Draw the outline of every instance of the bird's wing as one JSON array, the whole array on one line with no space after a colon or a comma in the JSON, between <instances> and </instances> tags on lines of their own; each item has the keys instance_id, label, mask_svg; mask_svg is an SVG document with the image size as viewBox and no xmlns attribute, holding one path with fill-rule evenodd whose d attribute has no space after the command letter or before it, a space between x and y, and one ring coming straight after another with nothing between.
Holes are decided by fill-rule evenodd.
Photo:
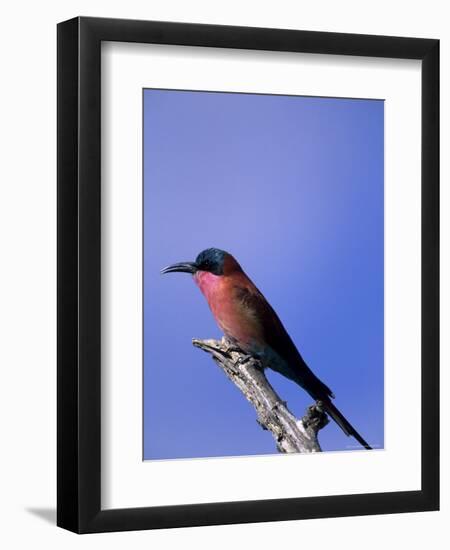
<instances>
[{"instance_id":1,"label":"bird's wing","mask_svg":"<svg viewBox=\"0 0 450 550\"><path fill-rule=\"evenodd\" d=\"M316 399L327 399L334 396L332 391L314 375L305 362L275 311L262 294L252 283L251 285L239 286L234 287L233 292L235 298L259 326L259 331L264 342L274 350L289 366L291 372L281 373L293 379L298 383Z\"/></svg>"}]
</instances>

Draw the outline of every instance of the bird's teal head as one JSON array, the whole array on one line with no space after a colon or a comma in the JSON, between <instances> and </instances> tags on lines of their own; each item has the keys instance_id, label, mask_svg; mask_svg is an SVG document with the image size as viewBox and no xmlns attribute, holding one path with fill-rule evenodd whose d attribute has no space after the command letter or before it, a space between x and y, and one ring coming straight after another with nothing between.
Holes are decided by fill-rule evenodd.
<instances>
[{"instance_id":1,"label":"bird's teal head","mask_svg":"<svg viewBox=\"0 0 450 550\"><path fill-rule=\"evenodd\" d=\"M225 258L231 255L226 252L222 250L215 248L210 248L201 252L197 257L195 262L199 270L210 272L216 275L223 275L224 269Z\"/></svg>"},{"instance_id":2,"label":"bird's teal head","mask_svg":"<svg viewBox=\"0 0 450 550\"><path fill-rule=\"evenodd\" d=\"M193 262L182 262L170 265L162 270L161 273L182 272L194 274L200 271L208 272L218 276L226 275L229 271L240 267L231 254L223 250L215 248L209 248L199 253L195 261Z\"/></svg>"}]
</instances>

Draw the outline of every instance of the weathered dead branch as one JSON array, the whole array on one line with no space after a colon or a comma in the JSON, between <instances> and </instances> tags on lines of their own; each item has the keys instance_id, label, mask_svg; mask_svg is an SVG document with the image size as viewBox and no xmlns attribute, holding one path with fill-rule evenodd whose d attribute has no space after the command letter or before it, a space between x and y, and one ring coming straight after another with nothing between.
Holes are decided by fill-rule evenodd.
<instances>
[{"instance_id":1,"label":"weathered dead branch","mask_svg":"<svg viewBox=\"0 0 450 550\"><path fill-rule=\"evenodd\" d=\"M298 420L288 409L286 403L282 400L269 383L259 362L253 357L249 357L225 340L202 340L194 339L192 344L210 354L216 363L239 389L250 403L254 406L258 422L262 428L271 432L275 440L277 448L281 453L289 453L296 452L305 453L320 452L321 450L318 440L318 431L328 423L328 418L318 402L308 407L305 416Z\"/></svg>"}]
</instances>

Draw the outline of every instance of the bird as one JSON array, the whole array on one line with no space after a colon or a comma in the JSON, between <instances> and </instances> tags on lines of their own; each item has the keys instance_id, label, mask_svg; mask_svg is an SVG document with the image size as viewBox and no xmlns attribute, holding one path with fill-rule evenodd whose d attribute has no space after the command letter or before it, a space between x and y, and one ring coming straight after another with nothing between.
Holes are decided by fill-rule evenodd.
<instances>
[{"instance_id":1,"label":"bird","mask_svg":"<svg viewBox=\"0 0 450 550\"><path fill-rule=\"evenodd\" d=\"M364 449L372 449L369 445L332 402L335 397L331 389L316 376L308 366L273 308L247 275L232 254L217 248L208 248L199 253L194 261L181 262L170 265L161 270L162 274L178 272L191 274L196 284L206 299L216 322L228 341L244 353L248 357L253 357L259 361L263 368L270 368L299 385L315 400L319 402L328 415L332 418L347 436L352 436Z\"/></svg>"}]
</instances>

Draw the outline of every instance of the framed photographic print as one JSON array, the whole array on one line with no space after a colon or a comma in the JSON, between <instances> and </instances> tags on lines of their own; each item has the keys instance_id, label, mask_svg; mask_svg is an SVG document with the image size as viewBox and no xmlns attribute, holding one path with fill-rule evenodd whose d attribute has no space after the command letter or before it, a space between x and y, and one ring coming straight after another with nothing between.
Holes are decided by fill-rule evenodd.
<instances>
[{"instance_id":1,"label":"framed photographic print","mask_svg":"<svg viewBox=\"0 0 450 550\"><path fill-rule=\"evenodd\" d=\"M81 17L58 24L58 525L78 533L436 510L439 499L439 40Z\"/></svg>"}]
</instances>

